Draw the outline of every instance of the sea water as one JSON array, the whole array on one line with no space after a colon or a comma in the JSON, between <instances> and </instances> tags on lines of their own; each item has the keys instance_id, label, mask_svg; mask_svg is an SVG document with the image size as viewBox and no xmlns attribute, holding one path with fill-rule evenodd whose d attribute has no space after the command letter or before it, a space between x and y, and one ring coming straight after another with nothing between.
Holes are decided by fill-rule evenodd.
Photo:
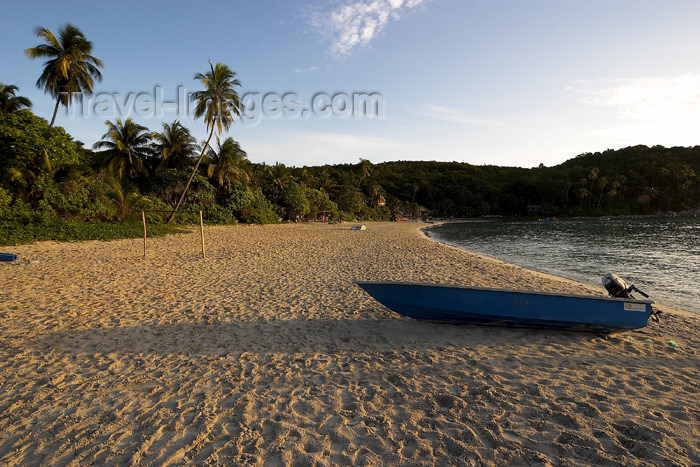
<instances>
[{"instance_id":1,"label":"sea water","mask_svg":"<svg viewBox=\"0 0 700 467\"><path fill-rule=\"evenodd\" d=\"M603 287L599 278L611 271L645 292L655 301L700 314L700 218L677 217L672 218L610 218L557 220L552 222L539 222L477 221L442 224L429 229L429 234L438 240L476 252L499 258L509 262Z\"/></svg>"}]
</instances>

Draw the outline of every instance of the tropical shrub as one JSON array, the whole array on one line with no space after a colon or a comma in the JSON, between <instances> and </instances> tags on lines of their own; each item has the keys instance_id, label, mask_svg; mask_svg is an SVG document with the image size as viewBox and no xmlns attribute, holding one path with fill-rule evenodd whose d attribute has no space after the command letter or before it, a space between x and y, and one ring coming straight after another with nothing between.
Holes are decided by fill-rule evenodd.
<instances>
[{"instance_id":1,"label":"tropical shrub","mask_svg":"<svg viewBox=\"0 0 700 467\"><path fill-rule=\"evenodd\" d=\"M284 213L287 218L295 220L300 219L310 212L310 205L308 200L306 197L304 188L295 183L291 183L282 193L281 200L284 207Z\"/></svg>"},{"instance_id":2,"label":"tropical shrub","mask_svg":"<svg viewBox=\"0 0 700 467\"><path fill-rule=\"evenodd\" d=\"M307 188L306 187L305 192L306 199L308 200L309 206L308 219L313 220L318 219L320 214L326 212L332 219L338 217L338 207L336 203L330 200L328 194L317 189Z\"/></svg>"},{"instance_id":3,"label":"tropical shrub","mask_svg":"<svg viewBox=\"0 0 700 467\"><path fill-rule=\"evenodd\" d=\"M274 207L259 188L255 189L238 184L234 184L231 190L220 198L219 204L233 212L241 222L262 224L279 223L279 217L275 212Z\"/></svg>"}]
</instances>

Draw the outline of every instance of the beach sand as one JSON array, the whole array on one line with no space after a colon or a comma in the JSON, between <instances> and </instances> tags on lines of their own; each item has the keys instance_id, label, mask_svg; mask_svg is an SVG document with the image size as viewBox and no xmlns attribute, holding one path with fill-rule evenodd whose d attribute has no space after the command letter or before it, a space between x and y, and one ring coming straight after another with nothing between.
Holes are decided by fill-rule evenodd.
<instances>
[{"instance_id":1,"label":"beach sand","mask_svg":"<svg viewBox=\"0 0 700 467\"><path fill-rule=\"evenodd\" d=\"M604 295L604 290L510 265L438 243L422 235L416 223L369 223L366 232L323 224L205 227L207 259L201 257L199 231L148 240L148 256L144 260L142 239L67 243L44 242L9 248L21 256L16 262L0 264L0 465L379 465L700 465L700 315L669 312L643 330L610 335L428 323L402 318L380 305L353 284L353 280L403 280Z\"/></svg>"}]
</instances>

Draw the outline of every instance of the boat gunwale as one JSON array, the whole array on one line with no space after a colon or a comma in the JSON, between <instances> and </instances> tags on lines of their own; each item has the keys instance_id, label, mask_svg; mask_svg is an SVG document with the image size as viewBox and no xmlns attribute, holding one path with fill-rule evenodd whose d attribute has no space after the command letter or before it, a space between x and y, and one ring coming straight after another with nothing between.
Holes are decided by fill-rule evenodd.
<instances>
[{"instance_id":1,"label":"boat gunwale","mask_svg":"<svg viewBox=\"0 0 700 467\"><path fill-rule=\"evenodd\" d=\"M434 287L458 289L481 291L523 294L583 299L587 299L608 301L642 303L651 305L656 303L649 299L623 298L617 297L589 295L573 294L567 294L548 292L499 288L446 284L441 284L421 282L387 281L352 281L359 286L363 284L390 285L418 286L423 287Z\"/></svg>"}]
</instances>

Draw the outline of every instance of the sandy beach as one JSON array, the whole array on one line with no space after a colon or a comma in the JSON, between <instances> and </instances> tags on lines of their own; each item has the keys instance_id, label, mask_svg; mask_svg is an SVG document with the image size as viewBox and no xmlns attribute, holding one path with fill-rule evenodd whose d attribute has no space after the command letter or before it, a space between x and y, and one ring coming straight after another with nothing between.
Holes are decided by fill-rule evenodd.
<instances>
[{"instance_id":1,"label":"sandy beach","mask_svg":"<svg viewBox=\"0 0 700 467\"><path fill-rule=\"evenodd\" d=\"M142 239L72 243L45 242L2 249L20 254L18 261L0 264L0 465L222 465L287 466L376 465L484 465L700 465L700 315L665 310L660 322L638 331L610 335L428 323L402 318L381 306L352 283L356 280L403 280L604 295L605 290L532 271L440 244L426 237L415 223L369 223L365 232L324 224L205 227L207 259L201 257L199 231L149 240L145 260Z\"/></svg>"}]
</instances>

